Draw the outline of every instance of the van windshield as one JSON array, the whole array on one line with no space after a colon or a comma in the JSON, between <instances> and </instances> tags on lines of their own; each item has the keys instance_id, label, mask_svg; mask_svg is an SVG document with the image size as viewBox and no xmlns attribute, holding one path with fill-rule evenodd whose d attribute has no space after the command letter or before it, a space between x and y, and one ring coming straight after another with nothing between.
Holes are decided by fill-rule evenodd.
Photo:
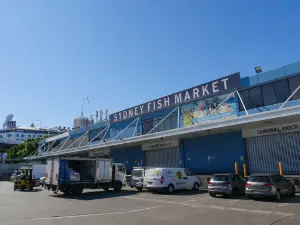
<instances>
[{"instance_id":1,"label":"van windshield","mask_svg":"<svg viewBox=\"0 0 300 225\"><path fill-rule=\"evenodd\" d=\"M133 170L131 175L134 176L138 177L142 177L143 175L143 171L141 170Z\"/></svg>"}]
</instances>

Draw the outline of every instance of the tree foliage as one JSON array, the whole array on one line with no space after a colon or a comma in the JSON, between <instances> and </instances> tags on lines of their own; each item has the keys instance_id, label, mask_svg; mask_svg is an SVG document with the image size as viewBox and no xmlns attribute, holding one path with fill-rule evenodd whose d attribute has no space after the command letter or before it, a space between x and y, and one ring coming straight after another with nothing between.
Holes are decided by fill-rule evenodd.
<instances>
[{"instance_id":1,"label":"tree foliage","mask_svg":"<svg viewBox=\"0 0 300 225\"><path fill-rule=\"evenodd\" d=\"M38 148L38 144L40 140L47 138L45 137L42 138L32 139L25 140L24 143L17 145L12 146L7 153L7 159L23 159L23 158L28 156L31 154Z\"/></svg>"}]
</instances>

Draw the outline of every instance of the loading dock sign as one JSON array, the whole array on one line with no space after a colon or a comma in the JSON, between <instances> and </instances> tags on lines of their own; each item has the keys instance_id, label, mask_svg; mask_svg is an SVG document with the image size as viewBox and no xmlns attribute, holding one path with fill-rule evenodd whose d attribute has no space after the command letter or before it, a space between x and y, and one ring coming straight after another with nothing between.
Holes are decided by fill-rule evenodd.
<instances>
[{"instance_id":1,"label":"loading dock sign","mask_svg":"<svg viewBox=\"0 0 300 225\"><path fill-rule=\"evenodd\" d=\"M143 151L150 150L159 149L163 149L177 147L179 146L179 141L177 140L173 140L169 141L160 142L150 143L146 143L142 144L142 149Z\"/></svg>"},{"instance_id":2,"label":"loading dock sign","mask_svg":"<svg viewBox=\"0 0 300 225\"><path fill-rule=\"evenodd\" d=\"M277 126L264 127L253 129L247 130L243 130L242 133L243 138L259 136L271 135L285 133L295 132L300 131L300 122L293 122L295 123L276 125Z\"/></svg>"}]
</instances>

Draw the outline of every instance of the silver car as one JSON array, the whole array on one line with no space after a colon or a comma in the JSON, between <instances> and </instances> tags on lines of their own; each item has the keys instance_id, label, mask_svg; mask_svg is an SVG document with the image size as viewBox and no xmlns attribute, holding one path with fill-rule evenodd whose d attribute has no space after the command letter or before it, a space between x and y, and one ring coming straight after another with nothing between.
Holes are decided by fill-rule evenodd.
<instances>
[{"instance_id":1,"label":"silver car","mask_svg":"<svg viewBox=\"0 0 300 225\"><path fill-rule=\"evenodd\" d=\"M236 174L230 173L226 174L215 174L209 182L208 185L208 191L210 196L214 197L218 194L224 195L225 196L243 194L245 191L246 179Z\"/></svg>"},{"instance_id":2,"label":"silver car","mask_svg":"<svg viewBox=\"0 0 300 225\"><path fill-rule=\"evenodd\" d=\"M257 175L251 175L248 179L245 192L246 196L251 197L273 197L277 200L279 201L283 195L290 195L294 196L295 194L295 185L289 181L289 180L282 176L277 174L261 174Z\"/></svg>"}]
</instances>

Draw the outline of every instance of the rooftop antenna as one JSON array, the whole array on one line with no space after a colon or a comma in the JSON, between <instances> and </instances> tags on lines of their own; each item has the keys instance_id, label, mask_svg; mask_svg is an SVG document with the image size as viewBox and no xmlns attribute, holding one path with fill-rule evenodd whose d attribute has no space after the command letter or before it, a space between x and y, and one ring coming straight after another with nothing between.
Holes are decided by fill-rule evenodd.
<instances>
[{"instance_id":1,"label":"rooftop antenna","mask_svg":"<svg viewBox=\"0 0 300 225\"><path fill-rule=\"evenodd\" d=\"M103 110L100 110L100 121L104 120L103 119Z\"/></svg>"},{"instance_id":2,"label":"rooftop antenna","mask_svg":"<svg viewBox=\"0 0 300 225\"><path fill-rule=\"evenodd\" d=\"M98 117L99 113L100 112L96 111L96 122L98 122Z\"/></svg>"},{"instance_id":3,"label":"rooftop antenna","mask_svg":"<svg viewBox=\"0 0 300 225\"><path fill-rule=\"evenodd\" d=\"M105 120L108 120L108 110L106 108L105 113Z\"/></svg>"},{"instance_id":4,"label":"rooftop antenna","mask_svg":"<svg viewBox=\"0 0 300 225\"><path fill-rule=\"evenodd\" d=\"M83 116L83 112L84 102L84 97L82 100L81 112L81 116Z\"/></svg>"},{"instance_id":5,"label":"rooftop antenna","mask_svg":"<svg viewBox=\"0 0 300 225\"><path fill-rule=\"evenodd\" d=\"M89 108L90 117L91 121L93 120L93 116L91 112L90 104L88 96L87 98L86 96Z\"/></svg>"}]
</instances>

